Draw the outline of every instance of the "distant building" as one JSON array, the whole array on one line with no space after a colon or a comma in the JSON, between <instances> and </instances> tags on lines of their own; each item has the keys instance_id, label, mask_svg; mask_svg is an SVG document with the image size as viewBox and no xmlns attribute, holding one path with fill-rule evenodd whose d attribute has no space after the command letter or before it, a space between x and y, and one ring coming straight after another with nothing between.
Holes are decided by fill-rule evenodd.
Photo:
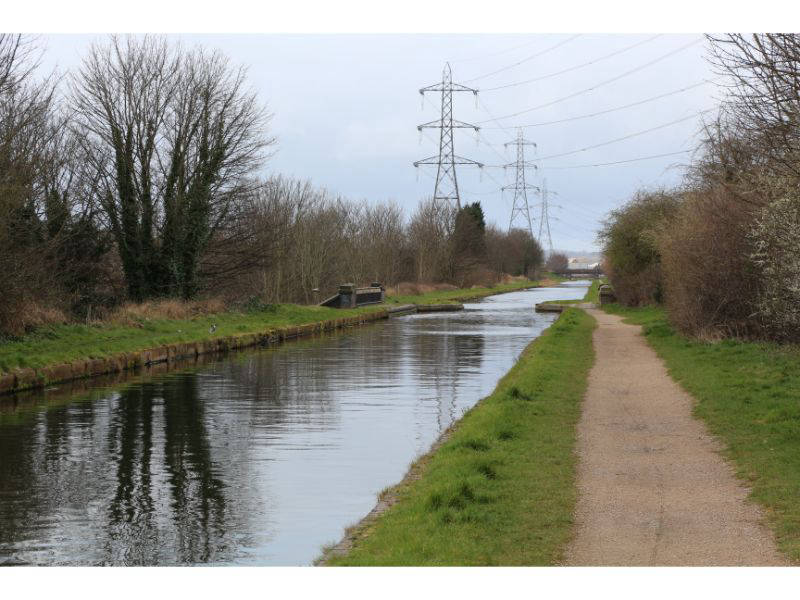
<instances>
[{"instance_id":1,"label":"distant building","mask_svg":"<svg viewBox=\"0 0 800 600\"><path fill-rule=\"evenodd\" d=\"M586 257L573 257L568 259L568 270L579 271L592 271L600 268L600 262Z\"/></svg>"}]
</instances>

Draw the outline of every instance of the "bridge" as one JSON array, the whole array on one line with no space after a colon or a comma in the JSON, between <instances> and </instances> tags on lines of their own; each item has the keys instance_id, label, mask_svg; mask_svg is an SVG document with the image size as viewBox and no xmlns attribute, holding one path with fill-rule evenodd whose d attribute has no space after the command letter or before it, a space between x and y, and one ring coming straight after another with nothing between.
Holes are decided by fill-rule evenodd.
<instances>
[{"instance_id":1,"label":"bridge","mask_svg":"<svg viewBox=\"0 0 800 600\"><path fill-rule=\"evenodd\" d=\"M603 274L602 270L598 268L599 269L566 269L555 271L553 272L557 275L571 279L592 279L601 277Z\"/></svg>"}]
</instances>

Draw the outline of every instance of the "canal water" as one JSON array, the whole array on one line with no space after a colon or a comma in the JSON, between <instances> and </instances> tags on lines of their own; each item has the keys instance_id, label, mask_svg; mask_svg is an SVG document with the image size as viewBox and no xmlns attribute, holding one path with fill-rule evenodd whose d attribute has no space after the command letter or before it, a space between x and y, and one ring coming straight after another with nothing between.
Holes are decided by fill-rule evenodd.
<instances>
[{"instance_id":1,"label":"canal water","mask_svg":"<svg viewBox=\"0 0 800 600\"><path fill-rule=\"evenodd\" d=\"M131 565L213 564L310 565L325 544L338 541L345 528L370 511L381 489L401 479L411 461L428 449L437 436L491 390L529 342L554 321L554 314L534 314L533 305L544 300L581 298L586 290L586 281L555 288L542 288L494 296L466 305L463 312L410 315L340 333L232 355L193 368L66 396L53 389L33 401L15 403L0 399L0 564Z\"/></svg>"}]
</instances>

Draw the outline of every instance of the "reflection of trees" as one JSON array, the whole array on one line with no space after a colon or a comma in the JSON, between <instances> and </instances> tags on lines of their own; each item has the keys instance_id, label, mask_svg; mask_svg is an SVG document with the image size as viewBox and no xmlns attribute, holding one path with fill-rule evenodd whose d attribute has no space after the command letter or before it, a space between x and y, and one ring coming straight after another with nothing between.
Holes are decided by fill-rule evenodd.
<instances>
[{"instance_id":1,"label":"reflection of trees","mask_svg":"<svg viewBox=\"0 0 800 600\"><path fill-rule=\"evenodd\" d=\"M437 429L441 432L457 419L456 404L465 372L480 369L484 350L484 337L480 329L484 324L485 317L481 312L469 312L446 314L439 318L427 317L410 321L415 333L411 338L412 343L407 348L413 362L420 365L418 377L418 385L432 387L435 393L437 406Z\"/></svg>"},{"instance_id":2,"label":"reflection of trees","mask_svg":"<svg viewBox=\"0 0 800 600\"><path fill-rule=\"evenodd\" d=\"M10 549L15 542L23 537L31 523L27 519L39 514L39 502L33 485L34 479L32 475L38 466L34 453L35 442L33 429L29 423L15 424L8 424L0 430L0 563L16 561ZM21 514L15 498L24 498L31 508Z\"/></svg>"},{"instance_id":3,"label":"reflection of trees","mask_svg":"<svg viewBox=\"0 0 800 600\"><path fill-rule=\"evenodd\" d=\"M224 549L224 543L217 549L215 542L222 541L226 534L224 485L214 473L208 432L204 420L204 402L199 400L196 376L186 376L167 380L163 387L165 434L165 460L170 483L178 546L177 551L183 562L208 562Z\"/></svg>"},{"instance_id":4,"label":"reflection of trees","mask_svg":"<svg viewBox=\"0 0 800 600\"><path fill-rule=\"evenodd\" d=\"M107 518L106 560L113 563L138 564L204 562L224 558L231 549L227 543L225 484L215 474L204 404L199 398L196 374L190 373L132 387L121 392L107 435L109 456L116 464L113 495L108 505ZM169 506L169 519L164 519L167 501Z\"/></svg>"},{"instance_id":5,"label":"reflection of trees","mask_svg":"<svg viewBox=\"0 0 800 600\"><path fill-rule=\"evenodd\" d=\"M56 520L68 504L85 506L90 493L83 471L86 454L86 438L78 429L85 423L92 420L94 412L91 404L78 403L50 411L45 411L17 419L7 412L0 425L0 564L37 562L37 555L14 550L16 544L36 537L41 515L47 515ZM32 544L39 553L46 553L48 549L39 544Z\"/></svg>"},{"instance_id":6,"label":"reflection of trees","mask_svg":"<svg viewBox=\"0 0 800 600\"><path fill-rule=\"evenodd\" d=\"M109 454L116 457L116 484L115 491L108 508L108 539L106 545L106 561L121 562L132 564L146 564L148 556L155 556L158 548L148 543L157 536L147 535L153 527L152 513L154 503L151 495L152 421L152 383L123 390L119 397L114 417L108 428L107 437ZM127 544L130 538L139 539L139 543L132 545Z\"/></svg>"},{"instance_id":7,"label":"reflection of trees","mask_svg":"<svg viewBox=\"0 0 800 600\"><path fill-rule=\"evenodd\" d=\"M226 486L216 468L204 404L197 390L197 374L190 373L132 386L93 402L71 404L44 411L13 424L5 423L0 431L0 497L7 495L0 504L0 561L148 564L191 563L232 558L235 550L226 521ZM35 546L54 542L51 552L39 552ZM101 506L101 512L93 517L91 506ZM80 513L80 526L75 526L75 513ZM215 440L215 445L223 446L224 440ZM14 551L16 542L24 549Z\"/></svg>"},{"instance_id":8,"label":"reflection of trees","mask_svg":"<svg viewBox=\"0 0 800 600\"><path fill-rule=\"evenodd\" d=\"M330 361L343 337L339 336L324 336L322 340L307 339L244 355L238 360L222 362L217 365L215 371L227 385L234 387L237 398L252 400L248 405L251 426L257 427L278 428L289 420L294 424L327 429L335 424L336 408L330 378ZM206 394L214 391L207 389Z\"/></svg>"}]
</instances>

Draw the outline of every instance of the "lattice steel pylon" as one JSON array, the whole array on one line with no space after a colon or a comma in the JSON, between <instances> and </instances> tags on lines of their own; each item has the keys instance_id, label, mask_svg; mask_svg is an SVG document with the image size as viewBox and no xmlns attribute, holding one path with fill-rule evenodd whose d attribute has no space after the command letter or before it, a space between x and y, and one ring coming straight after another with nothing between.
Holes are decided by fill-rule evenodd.
<instances>
[{"instance_id":1,"label":"lattice steel pylon","mask_svg":"<svg viewBox=\"0 0 800 600\"><path fill-rule=\"evenodd\" d=\"M453 92L472 92L477 98L478 90L452 82L452 73L449 63L445 64L441 82L419 89L420 94L424 96L427 92L441 92L441 119L419 125L418 130L429 128L439 128L440 132L439 154L413 163L416 168L422 165L438 165L437 174L433 197L434 201L439 200L450 202L454 201L459 210L461 205L456 172L456 165L471 165L483 168L482 163L455 155L454 147L454 137L453 130L457 128L468 128L473 129L477 132L480 128L474 125L453 119Z\"/></svg>"},{"instance_id":2,"label":"lattice steel pylon","mask_svg":"<svg viewBox=\"0 0 800 600\"><path fill-rule=\"evenodd\" d=\"M540 191L541 197L541 210L539 224L539 231L537 239L542 247L544 247L542 239L543 232L546 228L548 243L547 247L549 255L553 255L553 247L551 234L550 230L549 215L548 192L546 179L543 179L542 186Z\"/></svg>"},{"instance_id":3,"label":"lattice steel pylon","mask_svg":"<svg viewBox=\"0 0 800 600\"><path fill-rule=\"evenodd\" d=\"M515 219L519 216L524 216L528 231L533 238L530 209L527 197L527 189L540 190L537 186L526 183L526 166L524 151L525 145L536 146L534 142L527 141L524 137L522 128L518 128L517 137L516 141L512 142L506 142L505 146L516 145L516 162L503 165L504 168L515 167L516 175L514 185L503 186L501 190L514 189L514 195L511 214L509 222L509 230L512 229Z\"/></svg>"}]
</instances>

